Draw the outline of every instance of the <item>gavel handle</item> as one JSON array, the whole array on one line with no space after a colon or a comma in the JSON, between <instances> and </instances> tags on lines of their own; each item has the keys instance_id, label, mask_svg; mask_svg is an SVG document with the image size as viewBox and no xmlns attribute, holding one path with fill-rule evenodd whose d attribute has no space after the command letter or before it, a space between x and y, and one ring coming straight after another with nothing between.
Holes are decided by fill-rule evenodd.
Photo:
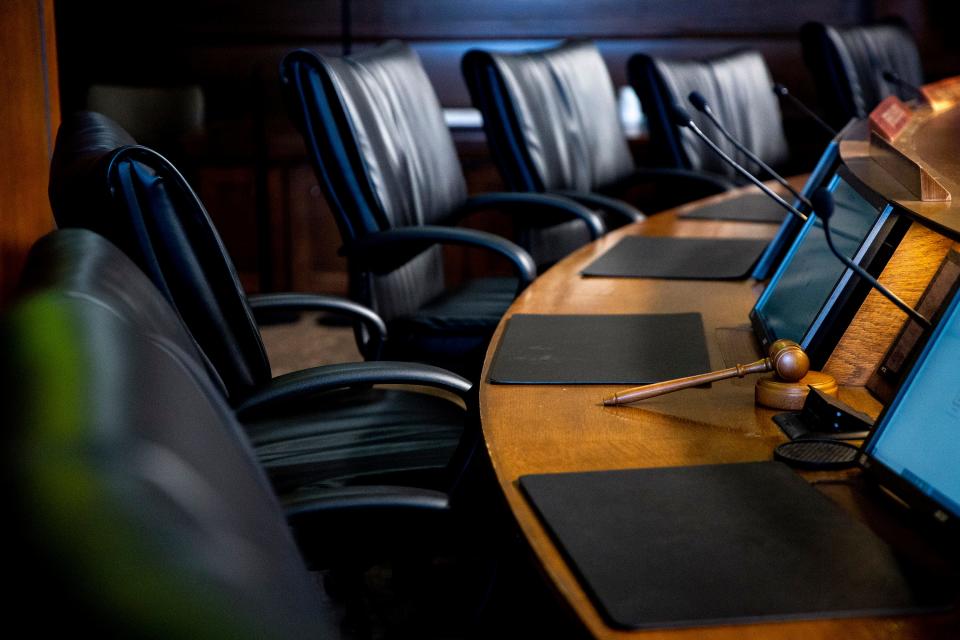
<instances>
[{"instance_id":1,"label":"gavel handle","mask_svg":"<svg viewBox=\"0 0 960 640\"><path fill-rule=\"evenodd\" d=\"M687 388L735 377L743 377L748 374L769 372L774 369L770 358L766 358L747 365L738 365L734 367L709 373L701 374L632 388L619 392L602 400L604 405L618 405L642 400Z\"/></svg>"}]
</instances>

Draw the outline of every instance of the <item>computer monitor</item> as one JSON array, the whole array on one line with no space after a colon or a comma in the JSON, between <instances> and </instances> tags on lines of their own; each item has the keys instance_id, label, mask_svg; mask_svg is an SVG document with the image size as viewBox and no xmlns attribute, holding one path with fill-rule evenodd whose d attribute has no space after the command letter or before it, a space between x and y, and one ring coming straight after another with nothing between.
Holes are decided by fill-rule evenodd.
<instances>
[{"instance_id":1,"label":"computer monitor","mask_svg":"<svg viewBox=\"0 0 960 640\"><path fill-rule=\"evenodd\" d=\"M821 222L813 212L805 224L750 314L751 322L764 350L777 339L785 338L797 341L807 353L814 369L822 368L837 342L869 291L869 286L841 263L830 251L826 243ZM865 189L861 192L845 167L840 166L830 179L828 188L834 196L835 210L831 223L831 231L837 248L876 276L880 273L909 226L909 221L896 214L892 206L877 199L876 195Z\"/></svg>"},{"instance_id":2,"label":"computer monitor","mask_svg":"<svg viewBox=\"0 0 960 640\"><path fill-rule=\"evenodd\" d=\"M751 275L756 280L767 280L784 258L792 243L803 226L803 222L795 216L788 214L772 239L758 260ZM840 162L839 155L839 134L827 147L806 182L800 193L809 200L815 191L826 184L835 172ZM798 199L794 199L792 205L805 214L809 214L808 208ZM778 206L772 200L769 206Z\"/></svg>"},{"instance_id":3,"label":"computer monitor","mask_svg":"<svg viewBox=\"0 0 960 640\"><path fill-rule=\"evenodd\" d=\"M882 484L911 506L930 512L939 522L950 522L955 527L960 519L960 393L960 294L955 296L892 401L878 419L875 427L863 448L860 464Z\"/></svg>"}]
</instances>

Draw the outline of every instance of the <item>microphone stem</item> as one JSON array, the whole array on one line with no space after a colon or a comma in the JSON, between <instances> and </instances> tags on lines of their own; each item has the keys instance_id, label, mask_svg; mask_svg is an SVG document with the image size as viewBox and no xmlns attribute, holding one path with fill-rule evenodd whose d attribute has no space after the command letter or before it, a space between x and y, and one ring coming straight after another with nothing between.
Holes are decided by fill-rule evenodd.
<instances>
[{"instance_id":1,"label":"microphone stem","mask_svg":"<svg viewBox=\"0 0 960 640\"><path fill-rule=\"evenodd\" d=\"M891 71L888 71L883 74L884 79L889 81L901 88L906 90L920 100L925 102L925 97L920 88L906 81L896 74Z\"/></svg>"},{"instance_id":2,"label":"microphone stem","mask_svg":"<svg viewBox=\"0 0 960 640\"><path fill-rule=\"evenodd\" d=\"M788 92L784 92L780 94L786 97L797 107L813 120L826 132L832 137L830 138L836 137L838 132L821 118L801 101L790 93Z\"/></svg>"},{"instance_id":3,"label":"microphone stem","mask_svg":"<svg viewBox=\"0 0 960 640\"><path fill-rule=\"evenodd\" d=\"M797 217L806 222L807 216L802 213L784 200L761 181L743 168L731 158L701 131L691 119L687 125L695 134L717 154L731 165L742 175L754 184L786 210Z\"/></svg>"},{"instance_id":4,"label":"microphone stem","mask_svg":"<svg viewBox=\"0 0 960 640\"><path fill-rule=\"evenodd\" d=\"M834 244L830 230L828 218L821 218L826 241L830 250L842 263L868 282L875 289L920 325L924 330L928 330L932 327L930 321L881 284L860 266L839 251Z\"/></svg>"},{"instance_id":5,"label":"microphone stem","mask_svg":"<svg viewBox=\"0 0 960 640\"><path fill-rule=\"evenodd\" d=\"M748 148L733 137L709 107L708 109L702 111L713 123L724 137L736 148L740 151L756 164L773 179L795 196L799 201L812 210L812 205L809 200L800 193L782 177L779 173L774 170Z\"/></svg>"},{"instance_id":6,"label":"microphone stem","mask_svg":"<svg viewBox=\"0 0 960 640\"><path fill-rule=\"evenodd\" d=\"M917 98L921 99L925 98L924 97L923 93L916 87L900 79L899 78L896 82L897 85L906 90Z\"/></svg>"}]
</instances>

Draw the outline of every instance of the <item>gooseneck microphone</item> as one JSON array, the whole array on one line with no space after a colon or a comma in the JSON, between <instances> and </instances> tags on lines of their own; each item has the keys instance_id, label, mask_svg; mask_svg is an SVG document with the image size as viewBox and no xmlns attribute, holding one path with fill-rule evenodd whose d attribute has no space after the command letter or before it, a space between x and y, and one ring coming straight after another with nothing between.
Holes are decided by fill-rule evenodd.
<instances>
[{"instance_id":1,"label":"gooseneck microphone","mask_svg":"<svg viewBox=\"0 0 960 640\"><path fill-rule=\"evenodd\" d=\"M781 176L750 150L736 139L732 135L720 121L704 96L699 91L692 91L687 98L694 107L708 117L726 139L737 149L755 163L772 178L785 188L807 207L812 208L810 201L800 193Z\"/></svg>"},{"instance_id":2,"label":"gooseneck microphone","mask_svg":"<svg viewBox=\"0 0 960 640\"><path fill-rule=\"evenodd\" d=\"M920 88L913 84L905 80L892 70L887 69L882 72L882 76L885 81L907 90L909 92L913 94L925 103L926 99Z\"/></svg>"},{"instance_id":3,"label":"gooseneck microphone","mask_svg":"<svg viewBox=\"0 0 960 640\"><path fill-rule=\"evenodd\" d=\"M780 83L775 83L772 88L774 93L778 96L789 99L793 104L814 121L832 138L836 137L837 131L831 127L824 121L812 110L796 97L792 95L786 86Z\"/></svg>"},{"instance_id":4,"label":"gooseneck microphone","mask_svg":"<svg viewBox=\"0 0 960 640\"><path fill-rule=\"evenodd\" d=\"M813 195L814 211L822 221L825 238L831 252L846 266L866 281L875 289L919 324L927 331L932 327L929 320L902 300L878 281L859 265L839 251L834 244L829 223L834 211L834 200L832 195L827 189L820 187Z\"/></svg>"},{"instance_id":5,"label":"gooseneck microphone","mask_svg":"<svg viewBox=\"0 0 960 640\"><path fill-rule=\"evenodd\" d=\"M742 175L755 185L787 211L805 222L808 217L788 203L747 170L732 159L707 136L699 128L693 121L688 112L678 105L674 104L671 111L675 123L679 126L690 128L710 149Z\"/></svg>"}]
</instances>

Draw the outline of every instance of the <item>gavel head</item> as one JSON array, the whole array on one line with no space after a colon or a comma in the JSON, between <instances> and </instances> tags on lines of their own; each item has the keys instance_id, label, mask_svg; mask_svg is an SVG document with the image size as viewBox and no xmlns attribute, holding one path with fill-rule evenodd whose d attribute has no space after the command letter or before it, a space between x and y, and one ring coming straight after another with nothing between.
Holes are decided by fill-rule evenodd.
<instances>
[{"instance_id":1,"label":"gavel head","mask_svg":"<svg viewBox=\"0 0 960 640\"><path fill-rule=\"evenodd\" d=\"M789 382L798 381L808 373L810 364L808 356L797 343L791 340L781 339L773 343L769 349L769 359L773 370L780 379Z\"/></svg>"}]
</instances>

